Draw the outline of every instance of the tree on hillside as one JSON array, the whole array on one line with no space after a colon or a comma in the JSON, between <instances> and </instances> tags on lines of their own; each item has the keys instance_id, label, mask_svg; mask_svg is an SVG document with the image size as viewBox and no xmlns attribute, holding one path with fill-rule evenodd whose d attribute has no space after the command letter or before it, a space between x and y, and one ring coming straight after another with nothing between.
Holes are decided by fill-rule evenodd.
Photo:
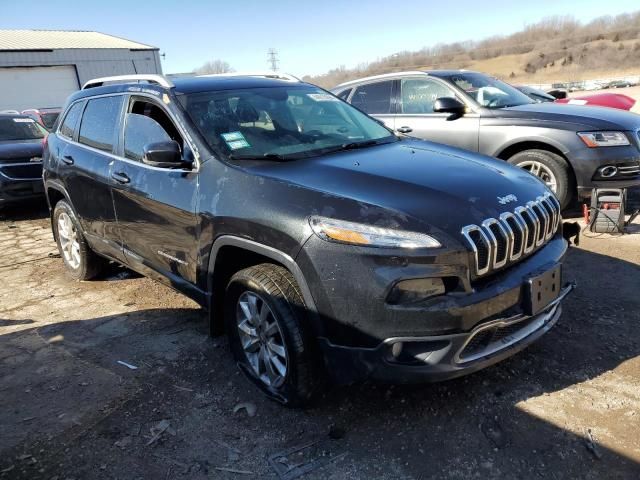
<instances>
[{"instance_id":1,"label":"tree on hillside","mask_svg":"<svg viewBox=\"0 0 640 480\"><path fill-rule=\"evenodd\" d=\"M211 74L217 74L233 72L234 70L228 62L218 59L215 60L207 61L200 67L195 70L195 73L200 75Z\"/></svg>"}]
</instances>

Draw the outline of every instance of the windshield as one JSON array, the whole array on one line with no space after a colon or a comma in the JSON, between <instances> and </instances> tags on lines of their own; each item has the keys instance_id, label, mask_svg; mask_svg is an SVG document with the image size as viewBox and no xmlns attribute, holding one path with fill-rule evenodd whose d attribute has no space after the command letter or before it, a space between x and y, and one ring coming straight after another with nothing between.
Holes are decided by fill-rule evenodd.
<instances>
[{"instance_id":1,"label":"windshield","mask_svg":"<svg viewBox=\"0 0 640 480\"><path fill-rule=\"evenodd\" d=\"M398 140L389 130L348 104L318 88L297 85L290 86L193 93L185 96L183 104L194 123L211 148L232 159L291 159L311 157L338 150L364 147Z\"/></svg>"},{"instance_id":2,"label":"windshield","mask_svg":"<svg viewBox=\"0 0 640 480\"><path fill-rule=\"evenodd\" d=\"M38 139L42 139L47 134L46 130L34 121L33 119L24 117L0 117L0 141L16 141Z\"/></svg>"},{"instance_id":3,"label":"windshield","mask_svg":"<svg viewBox=\"0 0 640 480\"><path fill-rule=\"evenodd\" d=\"M534 103L529 97L511 86L501 81L483 74L469 72L467 73L457 73L446 77L449 81L455 84L480 105L486 108L500 108Z\"/></svg>"}]
</instances>

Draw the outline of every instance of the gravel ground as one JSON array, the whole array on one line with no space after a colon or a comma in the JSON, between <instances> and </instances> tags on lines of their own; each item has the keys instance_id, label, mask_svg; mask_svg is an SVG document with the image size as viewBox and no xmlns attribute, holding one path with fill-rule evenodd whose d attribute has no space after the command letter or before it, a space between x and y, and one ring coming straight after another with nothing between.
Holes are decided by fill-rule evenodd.
<instances>
[{"instance_id":1,"label":"gravel ground","mask_svg":"<svg viewBox=\"0 0 640 480\"><path fill-rule=\"evenodd\" d=\"M0 479L90 479L181 478L190 479L295 478L300 469L279 478L277 473L301 464L310 466L305 479L541 478L622 479L640 478L640 225L638 220L628 236L582 238L579 247L571 249L564 268L565 279L575 279L580 286L567 301L559 324L526 351L490 369L450 382L399 388L369 383L330 390L313 408L292 411L265 399L235 370L225 338L209 339L200 309L190 300L150 280L116 267L94 282L73 282L66 276L51 236L46 210L35 205L28 209L0 212L0 433Z\"/></svg>"}]
</instances>

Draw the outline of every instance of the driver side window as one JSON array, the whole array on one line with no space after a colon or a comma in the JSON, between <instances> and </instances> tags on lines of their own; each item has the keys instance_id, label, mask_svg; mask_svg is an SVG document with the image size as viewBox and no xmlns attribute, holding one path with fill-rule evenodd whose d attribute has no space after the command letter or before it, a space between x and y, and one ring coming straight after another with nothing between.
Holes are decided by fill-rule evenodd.
<instances>
[{"instance_id":1,"label":"driver side window","mask_svg":"<svg viewBox=\"0 0 640 480\"><path fill-rule=\"evenodd\" d=\"M125 118L124 145L124 157L132 160L142 162L145 145L160 142L165 142L173 140L178 143L182 151L184 143L179 133L168 116L161 108L150 102L139 100L135 100L131 106L130 111Z\"/></svg>"},{"instance_id":2,"label":"driver side window","mask_svg":"<svg viewBox=\"0 0 640 480\"><path fill-rule=\"evenodd\" d=\"M437 99L444 97L451 97L456 98L455 94L452 90L441 83L432 79L426 79L420 78L418 79L410 78L401 80L401 113L406 114L434 114L434 104Z\"/></svg>"}]
</instances>

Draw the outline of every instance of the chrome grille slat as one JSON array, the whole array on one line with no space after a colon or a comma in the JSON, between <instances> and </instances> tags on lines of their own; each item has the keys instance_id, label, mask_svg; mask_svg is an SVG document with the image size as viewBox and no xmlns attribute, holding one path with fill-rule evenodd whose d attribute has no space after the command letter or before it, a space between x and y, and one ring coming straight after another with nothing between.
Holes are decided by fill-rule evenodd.
<instances>
[{"instance_id":1,"label":"chrome grille slat","mask_svg":"<svg viewBox=\"0 0 640 480\"><path fill-rule=\"evenodd\" d=\"M552 194L548 193L524 205L516 207L512 212L504 212L497 218L488 218L483 221L480 226L473 224L464 227L461 232L472 251L475 261L475 275L481 276L500 268L529 254L541 246L554 236L557 231L561 221L561 209L558 201Z\"/></svg>"}]
</instances>

